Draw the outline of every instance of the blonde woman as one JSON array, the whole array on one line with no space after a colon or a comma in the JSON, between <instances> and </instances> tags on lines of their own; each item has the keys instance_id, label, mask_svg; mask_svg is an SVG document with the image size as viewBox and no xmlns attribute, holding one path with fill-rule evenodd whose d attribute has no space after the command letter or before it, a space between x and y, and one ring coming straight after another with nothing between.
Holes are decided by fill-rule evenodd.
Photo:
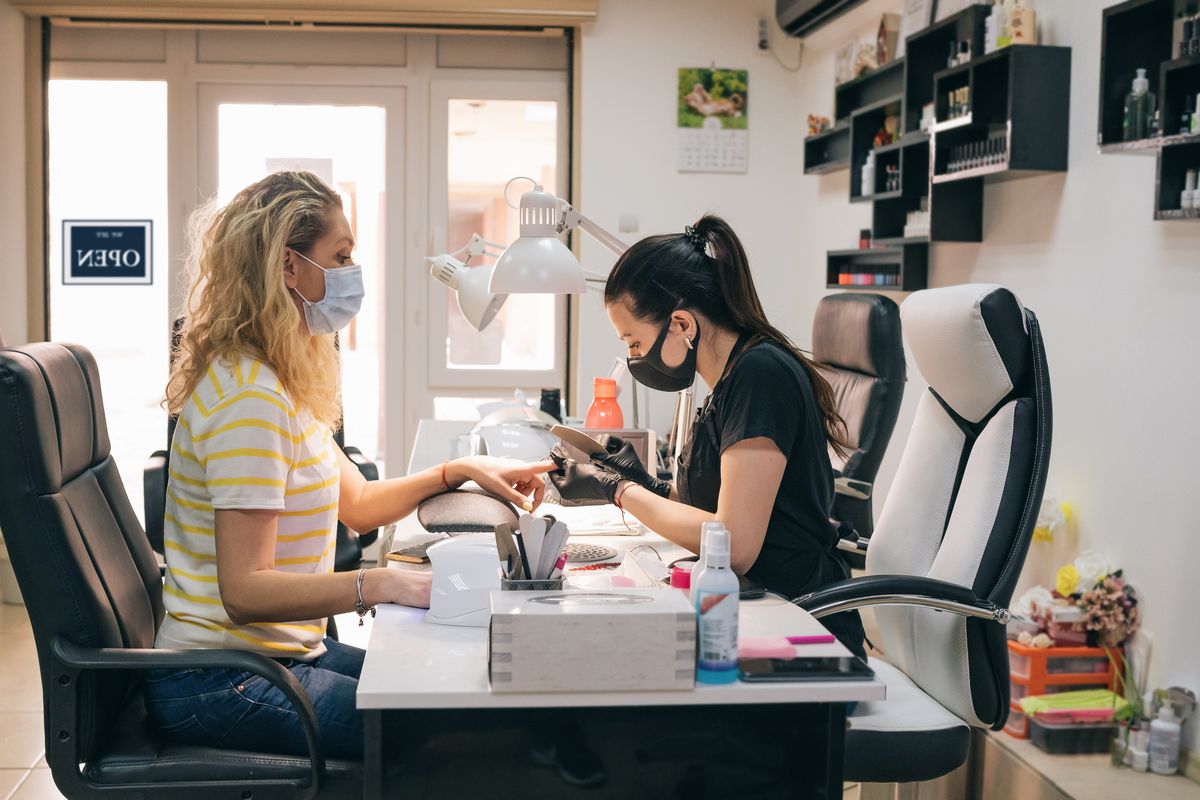
<instances>
[{"instance_id":1,"label":"blonde woman","mask_svg":"<svg viewBox=\"0 0 1200 800\"><path fill-rule=\"evenodd\" d=\"M161 648L246 648L283 661L304 685L316 710L325 750L331 756L360 756L363 730L354 697L365 652L324 637L326 617L355 609L361 615L379 603L428 606L429 575L383 568L333 574L336 521L356 530L369 530L409 515L423 498L470 480L515 503L541 502L546 466L486 458L459 459L409 477L368 483L332 440L331 430L340 423L339 367L332 334L355 317L363 296L362 268L353 262L354 241L338 195L310 172L278 172L246 188L215 215L196 243L187 318L167 390L167 406L179 418L171 452L165 523L164 619L155 644ZM237 670L152 670L143 689L150 716L176 742L302 754L308 752L295 712L282 694L264 679Z\"/></svg>"}]
</instances>

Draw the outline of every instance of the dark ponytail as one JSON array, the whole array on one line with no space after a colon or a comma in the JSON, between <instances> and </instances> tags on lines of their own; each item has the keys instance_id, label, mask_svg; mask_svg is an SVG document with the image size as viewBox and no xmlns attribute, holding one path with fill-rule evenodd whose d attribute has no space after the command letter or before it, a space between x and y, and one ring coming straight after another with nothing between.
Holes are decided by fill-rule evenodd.
<instances>
[{"instance_id":1,"label":"dark ponytail","mask_svg":"<svg viewBox=\"0 0 1200 800\"><path fill-rule=\"evenodd\" d=\"M608 277L605 289L605 304L626 301L637 318L661 325L679 308L697 311L716 324L739 334L750 334L747 348L770 340L791 353L804 368L813 387L828 442L844 458L850 449L845 424L837 411L834 394L816 364L768 321L756 290L746 254L739 239L725 220L713 215L705 215L683 233L648 237L631 246L619 259Z\"/></svg>"}]
</instances>

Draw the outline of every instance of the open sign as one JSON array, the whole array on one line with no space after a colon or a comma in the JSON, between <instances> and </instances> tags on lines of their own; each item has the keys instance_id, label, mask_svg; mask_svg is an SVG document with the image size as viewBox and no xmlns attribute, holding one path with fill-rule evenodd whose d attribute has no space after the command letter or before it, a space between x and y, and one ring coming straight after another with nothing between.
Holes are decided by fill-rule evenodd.
<instances>
[{"instance_id":1,"label":"open sign","mask_svg":"<svg viewBox=\"0 0 1200 800\"><path fill-rule=\"evenodd\" d=\"M65 220L63 224L63 284L151 284L153 280L152 259L152 220L119 221Z\"/></svg>"}]
</instances>

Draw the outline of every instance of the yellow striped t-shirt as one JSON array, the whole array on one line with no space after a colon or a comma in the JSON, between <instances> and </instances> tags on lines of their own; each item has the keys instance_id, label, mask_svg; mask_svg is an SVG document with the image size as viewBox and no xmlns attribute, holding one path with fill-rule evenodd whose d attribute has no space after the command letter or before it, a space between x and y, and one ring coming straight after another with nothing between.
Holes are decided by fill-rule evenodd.
<instances>
[{"instance_id":1,"label":"yellow striped t-shirt","mask_svg":"<svg viewBox=\"0 0 1200 800\"><path fill-rule=\"evenodd\" d=\"M271 656L310 660L324 653L325 620L301 620L289 623L232 624L223 606L218 586L214 526L214 509L262 509L279 511L273 569L309 575L333 571L340 471L330 430L293 405L269 366L244 356L232 365L216 359L181 411L171 446L164 530L166 569L163 599L167 614L156 638L156 646L170 648L236 648L256 651Z\"/></svg>"}]
</instances>

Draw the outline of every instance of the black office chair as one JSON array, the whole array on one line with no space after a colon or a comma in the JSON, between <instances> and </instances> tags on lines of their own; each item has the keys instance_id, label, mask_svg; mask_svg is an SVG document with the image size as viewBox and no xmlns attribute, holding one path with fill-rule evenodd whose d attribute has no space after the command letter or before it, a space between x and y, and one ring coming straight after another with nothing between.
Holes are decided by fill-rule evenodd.
<instances>
[{"instance_id":1,"label":"black office chair","mask_svg":"<svg viewBox=\"0 0 1200 800\"><path fill-rule=\"evenodd\" d=\"M833 584L797 602L817 617L874 605L888 662L870 659L878 677L888 685L886 701L860 703L848 720L844 773L849 780L890 783L929 780L950 773L966 760L971 727L1002 729L1009 712L1009 663L1006 642L1007 606L1024 563L1045 485L1050 453L1052 418L1050 383L1038 320L1008 289L991 285L961 285L912 293L901 308L904 332L918 367L930 387L923 397L866 557L867 576Z\"/></svg>"},{"instance_id":2,"label":"black office chair","mask_svg":"<svg viewBox=\"0 0 1200 800\"><path fill-rule=\"evenodd\" d=\"M864 568L863 553L873 531L872 487L896 423L903 395L906 373L899 307L888 297L866 293L845 293L825 297L819 302L813 324L812 351L835 395L838 411L845 423L851 451L844 458L831 448L829 453L835 476L835 496L831 516L844 540L839 545L851 567Z\"/></svg>"},{"instance_id":3,"label":"black office chair","mask_svg":"<svg viewBox=\"0 0 1200 800\"><path fill-rule=\"evenodd\" d=\"M156 451L149 457L143 469L143 486L145 529L152 548L159 556L163 555L164 519L170 449L176 425L176 416L169 414L167 422L167 449ZM337 524L334 564L334 570L339 572L356 570L362 565L364 549L377 540L378 529L359 534L349 529L339 520ZM379 480L378 466L364 455L359 448L345 445L343 428L339 427L334 433L334 440L363 476L368 481ZM176 318L173 324L171 355L172 364L179 344L184 318Z\"/></svg>"},{"instance_id":4,"label":"black office chair","mask_svg":"<svg viewBox=\"0 0 1200 800\"><path fill-rule=\"evenodd\" d=\"M314 710L300 683L281 663L259 654L230 649L188 650L152 649L163 614L161 578L154 555L130 505L112 457L96 364L89 352L80 346L41 343L0 351L0 515L0 523L35 635L42 681L47 761L57 786L67 797L215 798L360 798L363 780L359 763L323 759ZM140 691L142 669L183 666L248 670L268 679L291 701L308 742L310 758L169 744L162 740L148 719Z\"/></svg>"}]
</instances>

